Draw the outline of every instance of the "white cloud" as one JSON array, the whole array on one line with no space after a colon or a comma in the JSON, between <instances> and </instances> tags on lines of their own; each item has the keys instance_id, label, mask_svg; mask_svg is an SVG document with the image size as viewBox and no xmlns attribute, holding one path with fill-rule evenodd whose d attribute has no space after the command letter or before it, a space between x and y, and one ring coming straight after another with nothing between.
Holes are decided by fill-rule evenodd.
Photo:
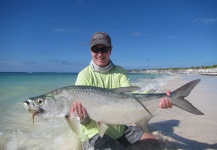
<instances>
[{"instance_id":1,"label":"white cloud","mask_svg":"<svg viewBox=\"0 0 217 150\"><path fill-rule=\"evenodd\" d=\"M67 29L57 28L59 29L54 29L55 32L66 32L64 33L71 32L78 32L74 29Z\"/></svg>"},{"instance_id":2,"label":"white cloud","mask_svg":"<svg viewBox=\"0 0 217 150\"><path fill-rule=\"evenodd\" d=\"M66 65L73 66L74 64L75 63L63 60L49 60L49 61L54 63L58 65Z\"/></svg>"},{"instance_id":3,"label":"white cloud","mask_svg":"<svg viewBox=\"0 0 217 150\"><path fill-rule=\"evenodd\" d=\"M193 21L193 22L205 24L216 24L217 22L217 18L195 18Z\"/></svg>"},{"instance_id":4,"label":"white cloud","mask_svg":"<svg viewBox=\"0 0 217 150\"><path fill-rule=\"evenodd\" d=\"M131 33L133 34L131 35L135 36L139 36L143 33L135 31Z\"/></svg>"}]
</instances>

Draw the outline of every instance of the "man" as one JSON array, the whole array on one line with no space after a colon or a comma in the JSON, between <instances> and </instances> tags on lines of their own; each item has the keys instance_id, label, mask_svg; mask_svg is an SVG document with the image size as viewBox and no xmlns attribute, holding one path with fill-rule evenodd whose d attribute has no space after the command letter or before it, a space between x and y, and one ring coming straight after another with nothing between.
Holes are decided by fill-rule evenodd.
<instances>
[{"instance_id":1,"label":"man","mask_svg":"<svg viewBox=\"0 0 217 150\"><path fill-rule=\"evenodd\" d=\"M96 32L92 37L90 43L90 48L91 52L92 60L89 66L88 66L80 72L77 78L75 85L84 85L95 86L105 88L110 88L129 87L130 83L128 79L126 71L121 67L113 64L110 58L111 53L112 49L111 39L109 35L103 32ZM89 118L85 108L84 108L81 103L75 102L71 108L71 112L76 111L80 118L84 133L84 134L88 136L91 145L96 149L104 149L108 148L113 149L124 149L123 144L127 144L125 143L131 144L136 142L140 140L151 139L155 139L154 135L146 133L138 127L127 126L121 125L109 125L105 135L102 137L100 137L97 128L96 122ZM172 106L171 102L166 98L159 101L159 108L171 108ZM166 95L170 95L169 91Z\"/></svg>"}]
</instances>

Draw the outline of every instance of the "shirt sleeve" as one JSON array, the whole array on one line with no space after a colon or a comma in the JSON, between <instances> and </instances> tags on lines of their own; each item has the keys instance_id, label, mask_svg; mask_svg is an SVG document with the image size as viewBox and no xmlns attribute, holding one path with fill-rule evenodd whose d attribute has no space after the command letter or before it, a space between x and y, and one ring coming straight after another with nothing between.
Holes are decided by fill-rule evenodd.
<instances>
[{"instance_id":1,"label":"shirt sleeve","mask_svg":"<svg viewBox=\"0 0 217 150\"><path fill-rule=\"evenodd\" d=\"M120 78L120 83L121 87L129 87L130 86L130 82L128 76L125 74L123 74Z\"/></svg>"},{"instance_id":2,"label":"shirt sleeve","mask_svg":"<svg viewBox=\"0 0 217 150\"><path fill-rule=\"evenodd\" d=\"M83 71L81 71L78 75L76 80L75 85L90 85L88 77L87 77Z\"/></svg>"},{"instance_id":3,"label":"shirt sleeve","mask_svg":"<svg viewBox=\"0 0 217 150\"><path fill-rule=\"evenodd\" d=\"M95 134L99 133L98 130L97 125L95 121L90 119L87 124L81 124L82 129L85 135L89 137L87 138L90 138L94 136ZM75 85L90 85L90 81L89 83L87 75L86 76L85 71L81 71L78 75L76 80Z\"/></svg>"},{"instance_id":4,"label":"shirt sleeve","mask_svg":"<svg viewBox=\"0 0 217 150\"><path fill-rule=\"evenodd\" d=\"M130 83L126 70L120 67L120 71L119 69L120 73L119 81L120 83L120 87L127 87L131 86Z\"/></svg>"}]
</instances>

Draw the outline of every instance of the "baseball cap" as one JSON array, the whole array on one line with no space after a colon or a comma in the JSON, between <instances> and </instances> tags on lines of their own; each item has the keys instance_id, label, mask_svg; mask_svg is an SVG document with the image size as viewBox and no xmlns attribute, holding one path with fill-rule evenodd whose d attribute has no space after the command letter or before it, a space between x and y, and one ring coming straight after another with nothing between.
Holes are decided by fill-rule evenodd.
<instances>
[{"instance_id":1,"label":"baseball cap","mask_svg":"<svg viewBox=\"0 0 217 150\"><path fill-rule=\"evenodd\" d=\"M103 32L96 32L98 33L94 33L91 39L90 43L90 47L92 47L97 44L104 44L106 46L111 46L111 39L109 35L107 33Z\"/></svg>"}]
</instances>

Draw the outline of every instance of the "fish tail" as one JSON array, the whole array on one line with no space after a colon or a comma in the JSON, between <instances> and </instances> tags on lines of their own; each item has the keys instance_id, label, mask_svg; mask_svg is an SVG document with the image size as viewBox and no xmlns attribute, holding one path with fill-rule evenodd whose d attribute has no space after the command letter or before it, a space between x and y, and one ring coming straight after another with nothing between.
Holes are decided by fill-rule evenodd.
<instances>
[{"instance_id":1,"label":"fish tail","mask_svg":"<svg viewBox=\"0 0 217 150\"><path fill-rule=\"evenodd\" d=\"M182 109L194 114L199 115L204 115L204 113L203 113L195 107L188 101L184 98L189 95L189 94L192 90L201 80L199 79L196 80L194 80L184 85L171 93L172 97L172 104Z\"/></svg>"}]
</instances>

